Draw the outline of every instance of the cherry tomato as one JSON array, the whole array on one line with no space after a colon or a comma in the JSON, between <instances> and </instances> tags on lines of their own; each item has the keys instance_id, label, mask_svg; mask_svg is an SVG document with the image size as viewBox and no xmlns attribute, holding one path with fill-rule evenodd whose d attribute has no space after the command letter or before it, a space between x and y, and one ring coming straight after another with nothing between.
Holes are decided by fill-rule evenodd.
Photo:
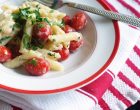
<instances>
[{"instance_id":1,"label":"cherry tomato","mask_svg":"<svg viewBox=\"0 0 140 110\"><path fill-rule=\"evenodd\" d=\"M86 16L83 12L79 12L77 13L73 16L71 25L75 30L79 30L83 29L87 22L87 20Z\"/></svg>"},{"instance_id":2,"label":"cherry tomato","mask_svg":"<svg viewBox=\"0 0 140 110\"><path fill-rule=\"evenodd\" d=\"M48 38L48 36L52 34L52 31L50 26L45 22L39 22L33 26L33 31L32 32L33 38L37 39L38 41L42 43L42 42L46 42Z\"/></svg>"},{"instance_id":3,"label":"cherry tomato","mask_svg":"<svg viewBox=\"0 0 140 110\"><path fill-rule=\"evenodd\" d=\"M69 54L69 49L63 48L60 50L56 50L55 52L59 53L61 57L59 60L59 61L63 61L67 59L69 57L70 53Z\"/></svg>"},{"instance_id":4,"label":"cherry tomato","mask_svg":"<svg viewBox=\"0 0 140 110\"><path fill-rule=\"evenodd\" d=\"M84 41L83 43L83 39L78 40L80 41L71 41L70 43L70 47L69 48L70 52L72 52L76 51L79 47L83 45Z\"/></svg>"},{"instance_id":5,"label":"cherry tomato","mask_svg":"<svg viewBox=\"0 0 140 110\"><path fill-rule=\"evenodd\" d=\"M2 63L8 61L10 58L11 60L12 55L11 51L6 47L4 46L0 46L0 62Z\"/></svg>"},{"instance_id":6,"label":"cherry tomato","mask_svg":"<svg viewBox=\"0 0 140 110\"><path fill-rule=\"evenodd\" d=\"M35 58L37 57L30 59L25 65L25 69L29 74L33 75L38 76L42 75L46 73L50 70L50 63L47 61L41 58Z\"/></svg>"},{"instance_id":7,"label":"cherry tomato","mask_svg":"<svg viewBox=\"0 0 140 110\"><path fill-rule=\"evenodd\" d=\"M63 19L63 20L65 24L65 25L69 25L71 23L71 19L70 16L66 15Z\"/></svg>"},{"instance_id":8,"label":"cherry tomato","mask_svg":"<svg viewBox=\"0 0 140 110\"><path fill-rule=\"evenodd\" d=\"M64 33L74 32L76 30L68 25L65 25L62 29L66 32Z\"/></svg>"}]
</instances>

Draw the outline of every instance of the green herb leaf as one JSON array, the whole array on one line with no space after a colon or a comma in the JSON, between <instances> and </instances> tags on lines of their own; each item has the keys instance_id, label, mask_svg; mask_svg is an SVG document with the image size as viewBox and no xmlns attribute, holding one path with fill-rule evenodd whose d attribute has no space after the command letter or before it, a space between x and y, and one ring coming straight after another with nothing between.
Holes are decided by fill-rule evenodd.
<instances>
[{"instance_id":1,"label":"green herb leaf","mask_svg":"<svg viewBox=\"0 0 140 110\"><path fill-rule=\"evenodd\" d=\"M18 28L19 29L21 29L22 26L18 23L15 23L12 28L13 31Z\"/></svg>"},{"instance_id":2,"label":"green herb leaf","mask_svg":"<svg viewBox=\"0 0 140 110\"><path fill-rule=\"evenodd\" d=\"M34 59L32 59L29 63L33 65L34 66L38 65L37 64L37 61Z\"/></svg>"},{"instance_id":3,"label":"green herb leaf","mask_svg":"<svg viewBox=\"0 0 140 110\"><path fill-rule=\"evenodd\" d=\"M20 9L20 16L22 16L26 18L27 18L30 13L31 13L30 8L31 7L27 7L27 8Z\"/></svg>"},{"instance_id":4,"label":"green herb leaf","mask_svg":"<svg viewBox=\"0 0 140 110\"><path fill-rule=\"evenodd\" d=\"M30 11L30 7L24 8L20 8L18 13L13 13L12 15L14 20L20 24L24 24L25 23L27 19L29 19L33 20L31 14L32 15L33 14L35 14L36 18L36 19L41 17L39 10L41 8L37 6L37 9L31 10ZM35 21L33 21L33 22L34 22Z\"/></svg>"},{"instance_id":5,"label":"green herb leaf","mask_svg":"<svg viewBox=\"0 0 140 110\"><path fill-rule=\"evenodd\" d=\"M57 40L53 39L51 40L54 42Z\"/></svg>"},{"instance_id":6,"label":"green herb leaf","mask_svg":"<svg viewBox=\"0 0 140 110\"><path fill-rule=\"evenodd\" d=\"M39 10L34 10L34 12L36 16L36 18L39 18L41 16Z\"/></svg>"},{"instance_id":7,"label":"green herb leaf","mask_svg":"<svg viewBox=\"0 0 140 110\"><path fill-rule=\"evenodd\" d=\"M6 36L0 39L0 44L4 43L2 42L7 40L10 39L12 38L10 36Z\"/></svg>"},{"instance_id":8,"label":"green herb leaf","mask_svg":"<svg viewBox=\"0 0 140 110\"><path fill-rule=\"evenodd\" d=\"M63 27L65 24L63 20L61 21L63 22L58 23L60 22L54 22L53 25L58 25L56 26Z\"/></svg>"},{"instance_id":9,"label":"green herb leaf","mask_svg":"<svg viewBox=\"0 0 140 110\"><path fill-rule=\"evenodd\" d=\"M0 34L2 31L2 29L0 29Z\"/></svg>"},{"instance_id":10,"label":"green herb leaf","mask_svg":"<svg viewBox=\"0 0 140 110\"><path fill-rule=\"evenodd\" d=\"M36 22L36 20L33 20L31 21L32 23L33 26Z\"/></svg>"},{"instance_id":11,"label":"green herb leaf","mask_svg":"<svg viewBox=\"0 0 140 110\"><path fill-rule=\"evenodd\" d=\"M50 25L52 25L52 23L47 19L49 18L44 18L40 17L35 20L38 22L46 22Z\"/></svg>"},{"instance_id":12,"label":"green herb leaf","mask_svg":"<svg viewBox=\"0 0 140 110\"><path fill-rule=\"evenodd\" d=\"M39 48L37 46L33 45L31 45L31 49L33 50L37 50Z\"/></svg>"},{"instance_id":13,"label":"green herb leaf","mask_svg":"<svg viewBox=\"0 0 140 110\"><path fill-rule=\"evenodd\" d=\"M23 35L23 42L24 48L29 49L30 47L30 43L31 39L29 35L26 33Z\"/></svg>"},{"instance_id":14,"label":"green herb leaf","mask_svg":"<svg viewBox=\"0 0 140 110\"><path fill-rule=\"evenodd\" d=\"M50 52L47 54L50 56L54 56L56 55Z\"/></svg>"},{"instance_id":15,"label":"green herb leaf","mask_svg":"<svg viewBox=\"0 0 140 110\"><path fill-rule=\"evenodd\" d=\"M38 28L43 28L44 26L44 24L39 23L38 26Z\"/></svg>"},{"instance_id":16,"label":"green herb leaf","mask_svg":"<svg viewBox=\"0 0 140 110\"><path fill-rule=\"evenodd\" d=\"M52 9L52 11L51 9L49 13L53 13L54 11L54 9Z\"/></svg>"},{"instance_id":17,"label":"green herb leaf","mask_svg":"<svg viewBox=\"0 0 140 110\"><path fill-rule=\"evenodd\" d=\"M12 16L14 20L20 19L18 18L20 17L19 13L12 13Z\"/></svg>"}]
</instances>

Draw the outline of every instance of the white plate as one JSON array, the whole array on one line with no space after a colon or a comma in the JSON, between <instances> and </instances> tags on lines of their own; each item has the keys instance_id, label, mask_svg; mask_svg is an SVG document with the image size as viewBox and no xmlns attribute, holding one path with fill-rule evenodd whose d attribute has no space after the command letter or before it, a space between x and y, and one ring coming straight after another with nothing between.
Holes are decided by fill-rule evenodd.
<instances>
[{"instance_id":1,"label":"white plate","mask_svg":"<svg viewBox=\"0 0 140 110\"><path fill-rule=\"evenodd\" d=\"M100 16L88 13L87 12L88 18L88 22L86 27L81 31L84 37L85 42L83 47L73 54L71 55L69 59L61 63L64 65L65 69L63 72L49 72L43 76L39 77L31 76L26 75L24 71L21 71L21 69L15 70L9 69L0 64L0 87L7 90L24 93L33 94L51 93L55 93L64 91L77 88L82 86L98 78L109 65L112 61L115 56L118 49L119 43L119 30L117 22L112 23L112 21ZM104 7L102 6L108 7L104 4L103 0L98 0L100 1L98 2L94 0L89 0L84 4L88 4L93 5L98 8L102 8ZM68 15L72 15L78 11L80 11L78 9L74 9L66 7L62 7L60 10L67 13ZM0 4L9 3L16 4L20 4L21 2L22 1L16 0L11 0L7 1L5 0L1 0ZM103 6L98 3L100 2Z\"/></svg>"}]
</instances>

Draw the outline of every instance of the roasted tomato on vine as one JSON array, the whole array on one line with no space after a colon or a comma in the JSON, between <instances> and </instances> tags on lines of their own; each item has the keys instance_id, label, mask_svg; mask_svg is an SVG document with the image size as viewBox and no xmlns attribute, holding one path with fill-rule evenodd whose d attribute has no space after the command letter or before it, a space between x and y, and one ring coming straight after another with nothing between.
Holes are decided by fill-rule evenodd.
<instances>
[{"instance_id":1,"label":"roasted tomato on vine","mask_svg":"<svg viewBox=\"0 0 140 110\"><path fill-rule=\"evenodd\" d=\"M25 68L28 73L35 76L39 76L44 74L48 72L50 69L50 63L47 61L41 58L38 58L36 57L31 59L25 64Z\"/></svg>"}]
</instances>

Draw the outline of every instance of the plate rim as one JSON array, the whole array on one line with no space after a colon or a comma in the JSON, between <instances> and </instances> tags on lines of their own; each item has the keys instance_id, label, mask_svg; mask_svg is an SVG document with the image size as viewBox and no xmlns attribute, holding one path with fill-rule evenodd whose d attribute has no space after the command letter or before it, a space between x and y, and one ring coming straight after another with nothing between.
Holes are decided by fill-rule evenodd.
<instances>
[{"instance_id":1,"label":"plate rim","mask_svg":"<svg viewBox=\"0 0 140 110\"><path fill-rule=\"evenodd\" d=\"M80 87L83 85L87 84L92 81L93 81L98 78L102 73L103 75L103 72L111 63L116 55L117 52L119 47L120 41L120 31L119 26L117 21L113 21L112 20L115 31L115 44L112 52L109 58L106 62L98 71L88 78L82 81L72 85L62 88L50 90L25 90L12 87L6 86L2 84L0 84L0 88L10 91L19 93L32 94L50 94L55 93L62 92L73 89ZM106 3L105 4L104 0L97 0L97 2L99 2L102 6L103 7L108 10L111 10L110 6Z\"/></svg>"}]
</instances>

